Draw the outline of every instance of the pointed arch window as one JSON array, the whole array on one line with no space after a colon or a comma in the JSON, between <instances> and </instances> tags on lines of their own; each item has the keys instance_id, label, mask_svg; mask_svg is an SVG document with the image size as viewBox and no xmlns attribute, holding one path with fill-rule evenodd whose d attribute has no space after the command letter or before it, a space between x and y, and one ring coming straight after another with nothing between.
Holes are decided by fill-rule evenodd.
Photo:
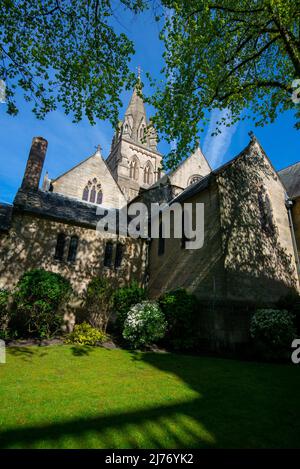
<instances>
[{"instance_id":1,"label":"pointed arch window","mask_svg":"<svg viewBox=\"0 0 300 469\"><path fill-rule=\"evenodd\" d=\"M102 204L103 196L102 192L100 189L97 194L97 203L98 205Z\"/></svg>"},{"instance_id":2,"label":"pointed arch window","mask_svg":"<svg viewBox=\"0 0 300 469\"><path fill-rule=\"evenodd\" d=\"M93 180L89 180L83 191L82 200L89 202L98 204L102 204L103 200L103 194L101 184L99 183L98 182L97 178L93 178Z\"/></svg>"},{"instance_id":3,"label":"pointed arch window","mask_svg":"<svg viewBox=\"0 0 300 469\"><path fill-rule=\"evenodd\" d=\"M89 197L89 188L87 185L84 189L82 198L84 201L88 201Z\"/></svg>"},{"instance_id":4,"label":"pointed arch window","mask_svg":"<svg viewBox=\"0 0 300 469\"><path fill-rule=\"evenodd\" d=\"M138 178L138 163L136 159L132 159L129 165L129 174L131 179L137 180Z\"/></svg>"},{"instance_id":5,"label":"pointed arch window","mask_svg":"<svg viewBox=\"0 0 300 469\"><path fill-rule=\"evenodd\" d=\"M150 162L148 162L145 167L144 172L144 183L149 185L153 183L153 171L152 166Z\"/></svg>"}]
</instances>

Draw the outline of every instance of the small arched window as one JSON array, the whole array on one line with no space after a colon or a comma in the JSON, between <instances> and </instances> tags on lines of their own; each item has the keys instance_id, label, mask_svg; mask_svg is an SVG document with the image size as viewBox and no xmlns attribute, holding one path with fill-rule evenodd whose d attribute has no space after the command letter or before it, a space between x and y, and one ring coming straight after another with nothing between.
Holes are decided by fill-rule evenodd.
<instances>
[{"instance_id":1,"label":"small arched window","mask_svg":"<svg viewBox=\"0 0 300 469\"><path fill-rule=\"evenodd\" d=\"M144 183L150 185L153 183L153 172L151 163L148 162L145 167L144 172Z\"/></svg>"},{"instance_id":2,"label":"small arched window","mask_svg":"<svg viewBox=\"0 0 300 469\"><path fill-rule=\"evenodd\" d=\"M192 176L191 176L188 182L188 185L190 185L200 181L203 177L197 174Z\"/></svg>"},{"instance_id":3,"label":"small arched window","mask_svg":"<svg viewBox=\"0 0 300 469\"><path fill-rule=\"evenodd\" d=\"M90 202L93 203L95 203L96 197L96 190L94 185L91 190L90 198Z\"/></svg>"},{"instance_id":4,"label":"small arched window","mask_svg":"<svg viewBox=\"0 0 300 469\"><path fill-rule=\"evenodd\" d=\"M101 190L99 190L97 194L97 204L100 204L98 205L102 204L103 199L103 195Z\"/></svg>"},{"instance_id":5,"label":"small arched window","mask_svg":"<svg viewBox=\"0 0 300 469\"><path fill-rule=\"evenodd\" d=\"M110 241L108 241L105 246L104 261L104 266L107 267L111 267L112 262L113 250L113 243Z\"/></svg>"},{"instance_id":6,"label":"small arched window","mask_svg":"<svg viewBox=\"0 0 300 469\"><path fill-rule=\"evenodd\" d=\"M89 199L89 188L87 185L84 189L82 198L84 201L88 201Z\"/></svg>"},{"instance_id":7,"label":"small arched window","mask_svg":"<svg viewBox=\"0 0 300 469\"><path fill-rule=\"evenodd\" d=\"M76 260L77 251L78 245L78 237L76 236L72 236L70 240L69 248L68 253L67 261L70 262L74 263Z\"/></svg>"},{"instance_id":8,"label":"small arched window","mask_svg":"<svg viewBox=\"0 0 300 469\"><path fill-rule=\"evenodd\" d=\"M57 240L54 258L61 261L64 257L64 253L66 240L66 235L63 233L59 233L57 236Z\"/></svg>"},{"instance_id":9,"label":"small arched window","mask_svg":"<svg viewBox=\"0 0 300 469\"><path fill-rule=\"evenodd\" d=\"M136 159L133 159L130 163L129 167L130 171L130 178L136 180L138 179L138 164Z\"/></svg>"}]
</instances>

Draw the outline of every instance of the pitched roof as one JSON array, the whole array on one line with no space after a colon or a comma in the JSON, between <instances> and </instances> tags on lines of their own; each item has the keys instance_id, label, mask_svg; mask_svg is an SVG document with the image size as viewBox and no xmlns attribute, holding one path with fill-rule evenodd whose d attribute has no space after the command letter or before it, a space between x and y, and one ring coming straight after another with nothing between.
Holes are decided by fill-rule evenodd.
<instances>
[{"instance_id":1,"label":"pitched roof","mask_svg":"<svg viewBox=\"0 0 300 469\"><path fill-rule=\"evenodd\" d=\"M181 202L199 193L207 188L210 184L216 175L222 173L225 169L242 156L250 150L254 143L258 143L254 137L249 143L240 153L230 160L216 169L211 171L210 173L199 181L189 186L182 192L171 201L171 203L177 202Z\"/></svg>"},{"instance_id":2,"label":"pitched roof","mask_svg":"<svg viewBox=\"0 0 300 469\"><path fill-rule=\"evenodd\" d=\"M300 162L298 162L283 169L277 172L290 198L293 199L300 196Z\"/></svg>"},{"instance_id":3,"label":"pitched roof","mask_svg":"<svg viewBox=\"0 0 300 469\"><path fill-rule=\"evenodd\" d=\"M30 213L65 222L71 222L74 224L86 226L92 228L96 228L97 223L102 217L96 213L98 206L84 202L79 201L70 197L64 196L58 193L50 192L45 192L40 190L36 191L25 191L19 190L14 201L14 209L24 212Z\"/></svg>"}]
</instances>

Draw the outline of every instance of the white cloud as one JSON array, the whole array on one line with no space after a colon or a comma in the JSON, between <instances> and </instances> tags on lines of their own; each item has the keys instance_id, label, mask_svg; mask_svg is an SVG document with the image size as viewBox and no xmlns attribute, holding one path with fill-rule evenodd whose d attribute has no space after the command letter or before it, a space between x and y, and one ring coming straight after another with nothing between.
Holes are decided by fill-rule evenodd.
<instances>
[{"instance_id":1,"label":"white cloud","mask_svg":"<svg viewBox=\"0 0 300 469\"><path fill-rule=\"evenodd\" d=\"M211 135L216 129L217 123L227 116L231 117L230 116L230 112L228 109L220 110L214 109L211 113L209 125L206 136L204 142L203 148L203 152L212 167L215 168L221 165L224 161L225 156L227 151L230 146L232 138L235 133L237 129L238 123L236 123L229 127L221 126L221 133L216 136Z\"/></svg>"}]
</instances>

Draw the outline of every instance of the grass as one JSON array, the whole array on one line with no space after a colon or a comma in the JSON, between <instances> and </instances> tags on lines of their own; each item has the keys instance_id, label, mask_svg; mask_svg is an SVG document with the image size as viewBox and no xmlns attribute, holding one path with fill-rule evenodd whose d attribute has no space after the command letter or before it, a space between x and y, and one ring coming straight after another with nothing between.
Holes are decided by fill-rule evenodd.
<instances>
[{"instance_id":1,"label":"grass","mask_svg":"<svg viewBox=\"0 0 300 469\"><path fill-rule=\"evenodd\" d=\"M300 447L300 366L269 364L171 354L141 353L95 348L64 346L12 348L8 350L7 363L0 365L0 448L231 448L249 448Z\"/></svg>"}]
</instances>

